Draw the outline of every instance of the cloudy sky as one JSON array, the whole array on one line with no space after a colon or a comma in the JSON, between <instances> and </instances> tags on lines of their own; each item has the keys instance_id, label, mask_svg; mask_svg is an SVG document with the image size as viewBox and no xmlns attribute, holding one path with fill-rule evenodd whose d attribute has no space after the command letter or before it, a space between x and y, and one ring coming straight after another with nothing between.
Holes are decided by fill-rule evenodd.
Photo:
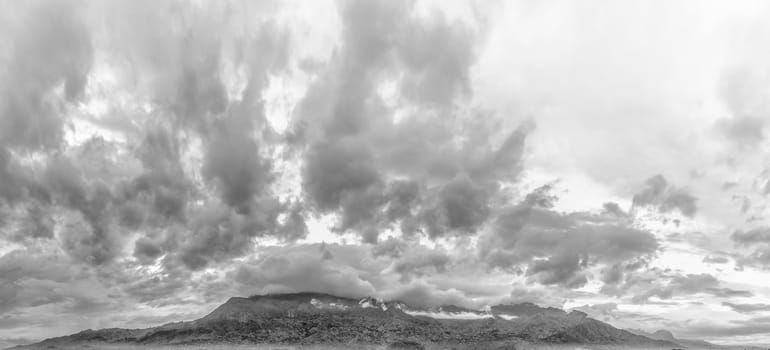
<instances>
[{"instance_id":1,"label":"cloudy sky","mask_svg":"<svg viewBox=\"0 0 770 350\"><path fill-rule=\"evenodd\" d=\"M526 301L582 311L621 328L669 329L677 336L733 343L770 343L770 139L770 3L757 1L379 1L4 1L0 1L0 347L101 327L143 327L200 317L228 298L269 292L314 291L354 297L370 295L421 305L455 304L471 307Z\"/></svg>"}]
</instances>

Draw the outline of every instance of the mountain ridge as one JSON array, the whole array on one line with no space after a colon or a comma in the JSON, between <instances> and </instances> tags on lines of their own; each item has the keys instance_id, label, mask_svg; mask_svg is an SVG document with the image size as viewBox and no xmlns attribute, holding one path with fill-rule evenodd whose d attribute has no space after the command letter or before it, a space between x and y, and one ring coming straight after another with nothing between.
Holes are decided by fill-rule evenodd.
<instances>
[{"instance_id":1,"label":"mountain ridge","mask_svg":"<svg viewBox=\"0 0 770 350\"><path fill-rule=\"evenodd\" d=\"M708 349L722 349L737 348L744 349L747 347L741 346L736 346L736 347L720 345L708 342L703 340L683 339L676 338L673 333L667 330L657 330L652 333L637 329L627 329L629 332L647 337L651 339L662 340L667 340L679 344L683 347L689 348Z\"/></svg>"},{"instance_id":2,"label":"mountain ridge","mask_svg":"<svg viewBox=\"0 0 770 350\"><path fill-rule=\"evenodd\" d=\"M391 344L405 341L422 344L462 344L475 346L480 344L511 345L526 343L561 344L596 344L668 349L680 347L680 344L633 333L591 318L581 312L568 312L554 308L544 308L531 303L496 305L486 310L476 310L450 305L428 308L413 307L399 301L387 301L369 297L358 299L321 293L303 292L231 298L200 319L166 324L156 327L137 329L112 328L97 330L86 330L67 336L47 339L35 344L15 347L14 349L29 349L102 343L140 345L221 344L252 344L256 343L283 344Z\"/></svg>"}]
</instances>

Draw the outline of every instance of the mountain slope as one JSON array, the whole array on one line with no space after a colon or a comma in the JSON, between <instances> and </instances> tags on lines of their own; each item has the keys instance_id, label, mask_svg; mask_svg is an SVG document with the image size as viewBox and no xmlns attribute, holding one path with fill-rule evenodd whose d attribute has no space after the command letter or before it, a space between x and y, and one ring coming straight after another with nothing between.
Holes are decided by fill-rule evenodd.
<instances>
[{"instance_id":1,"label":"mountain slope","mask_svg":"<svg viewBox=\"0 0 770 350\"><path fill-rule=\"evenodd\" d=\"M479 344L493 342L506 346L520 342L592 344L614 344L668 349L679 346L667 340L658 340L615 328L610 325L587 317L581 312L567 313L559 309L543 308L533 304L499 305L488 311L472 310L449 305L428 310L411 307L401 302L387 302L372 298L354 299L316 293L295 293L258 296L247 298L232 298L202 318L194 321L173 323L146 329L118 329L88 330L68 336L50 339L26 348L104 343L145 345L267 343L298 344L393 344L406 341L424 344ZM469 318L457 318L456 315L476 315ZM447 319L438 316L449 315ZM439 315L435 318L426 315Z\"/></svg>"},{"instance_id":2,"label":"mountain slope","mask_svg":"<svg viewBox=\"0 0 770 350\"><path fill-rule=\"evenodd\" d=\"M669 341L680 345L680 347L695 349L725 349L731 347L728 347L711 343L701 340L683 339L676 338L670 331L664 330L660 330L650 333L641 330L629 329L630 332L652 339Z\"/></svg>"}]
</instances>

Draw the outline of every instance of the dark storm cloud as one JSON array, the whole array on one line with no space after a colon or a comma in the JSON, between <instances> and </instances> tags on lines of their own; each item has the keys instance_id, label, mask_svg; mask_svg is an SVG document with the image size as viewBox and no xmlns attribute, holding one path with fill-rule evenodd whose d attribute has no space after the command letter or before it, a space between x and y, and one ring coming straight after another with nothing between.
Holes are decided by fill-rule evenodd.
<instances>
[{"instance_id":1,"label":"dark storm cloud","mask_svg":"<svg viewBox=\"0 0 770 350\"><path fill-rule=\"evenodd\" d=\"M144 213L144 206L124 208L127 222L131 226L139 225L140 217L147 214L156 213L162 217L180 220L185 220L185 209L188 200L193 191L192 187L183 170L180 161L180 141L174 136L172 131L159 125L152 130L148 130L143 141L137 151L137 156L141 161L144 168L144 173L136 177L131 182L131 186L125 190L127 197L138 195L148 195L147 200L151 202L149 213Z\"/></svg>"},{"instance_id":2,"label":"dark storm cloud","mask_svg":"<svg viewBox=\"0 0 770 350\"><path fill-rule=\"evenodd\" d=\"M9 74L3 81L19 81L15 86L1 86L0 109L0 199L12 206L4 209L5 222L14 223L14 231L2 234L12 241L55 238L72 258L99 266L112 264L126 252L125 246L133 243L132 255L146 265L165 255L164 264L195 269L248 253L257 237L273 235L288 242L306 235L304 204L296 200L281 202L270 190L275 178L270 153L277 137L265 122L263 92L270 76L287 67L288 36L274 26L217 5L185 6L137 1L105 4L37 3L25 9L22 23L42 23L38 26L13 28L13 53L5 63ZM125 107L113 103L110 117L86 116L72 107L84 93L92 63L93 45L98 45L101 54L114 55L109 65L118 79L124 88L148 99L143 106ZM77 120L86 120L120 134L124 139L95 137L72 144L62 144L65 129ZM240 67L245 76L244 90L232 99L225 90L224 67L228 64ZM43 150L31 164L28 151ZM200 162L190 161L190 153L202 152ZM237 35L236 26L253 33L247 36ZM138 232L153 232L133 242ZM126 119L115 124L110 118ZM56 95L60 86L63 96Z\"/></svg>"},{"instance_id":3,"label":"dark storm cloud","mask_svg":"<svg viewBox=\"0 0 770 350\"><path fill-rule=\"evenodd\" d=\"M249 213L255 200L264 195L269 185L274 179L271 160L263 156L264 149L260 143L266 143L264 138L269 138L269 127L265 126L264 103L261 95L267 84L268 75L276 73L286 67L285 44L288 39L266 24L261 30L260 35L247 48L251 50L245 59L250 70L247 85L243 93L242 100L229 106L229 110L207 130L207 148L202 171L204 177L211 181L215 181L219 189L222 200L239 213Z\"/></svg>"},{"instance_id":4,"label":"dark storm cloud","mask_svg":"<svg viewBox=\"0 0 770 350\"><path fill-rule=\"evenodd\" d=\"M35 121L36 130L48 144L33 145L26 129L14 113L4 113L5 130L16 131L2 149L0 193L10 203L31 196L19 237L52 238L55 231L65 251L74 258L98 265L112 264L132 242L134 258L148 264L165 255L164 263L197 269L248 253L255 238L270 235L293 241L306 235L306 210L341 213L339 230L356 229L368 243L377 243L380 229L398 223L407 234L423 231L433 238L449 233L474 232L489 219L491 199L500 183L514 181L519 171L523 143L532 125L494 135L491 131L500 130L499 122L469 122L451 110L457 99L469 96L469 70L474 58L472 31L437 14L424 18L413 15L411 3L352 2L343 4L343 39L337 56L310 89L304 103L298 120L307 125L302 138L306 143L303 183L308 197L303 201L280 202L269 190L275 179L273 161L266 157L280 139L265 122L262 94L270 76L288 67L288 36L272 25L246 22L225 7L209 6L187 8L130 1L107 7L95 4L89 13L109 19L93 41L115 57L115 75L135 77L122 83L150 97L151 107L113 111L129 120L126 124L86 119L126 135L125 144L103 139L44 156L42 172L19 162L10 147L30 149L58 147L66 120L61 106L52 113L35 113L46 120ZM64 84L65 105L83 94L93 55L89 24L81 20L77 7L64 5L63 15L30 32L47 31L21 43L18 52L43 59L47 56L62 58L46 70L12 55L9 66L25 65L14 72L26 81L40 81L28 94L6 94L7 105L17 109L23 99L41 107L58 83ZM404 70L411 74L397 82L426 117L410 116L396 124L393 110L377 92L387 74ZM241 64L246 75L245 88L233 101L224 86L223 64ZM199 169L191 169L185 158L195 142L200 141L202 157ZM52 210L63 210L64 221L52 223L41 218ZM229 35L239 25L258 34L247 37ZM372 25L371 18L379 18L385 27L400 29L390 34ZM36 16L52 16L49 9L29 11ZM227 207L210 203L212 193ZM156 232L132 241L140 231ZM468 130L458 144L458 130ZM58 45L46 42L59 34ZM45 55L33 51L54 50Z\"/></svg>"},{"instance_id":5,"label":"dark storm cloud","mask_svg":"<svg viewBox=\"0 0 770 350\"><path fill-rule=\"evenodd\" d=\"M134 256L141 261L153 261L157 258L162 255L163 252L161 247L157 244L146 237L142 237L135 241Z\"/></svg>"},{"instance_id":6,"label":"dark storm cloud","mask_svg":"<svg viewBox=\"0 0 770 350\"><path fill-rule=\"evenodd\" d=\"M640 192L634 195L632 202L635 207L654 206L662 213L666 213L676 209L683 215L688 217L692 217L696 214L697 208L696 204L697 198L692 195L683 189L671 186L662 175L656 175L645 181L645 188Z\"/></svg>"},{"instance_id":7,"label":"dark storm cloud","mask_svg":"<svg viewBox=\"0 0 770 350\"><path fill-rule=\"evenodd\" d=\"M371 188L377 188L380 181L379 175L374 168L372 155L357 142L350 138L346 138L329 144L317 144L309 150L307 161L305 165L304 186L310 197L321 211L327 211L346 206L347 201L357 201L364 205L360 206L357 210L366 211L362 214L370 214L372 204L362 200L366 198L366 191ZM359 218L351 213L343 219L344 227L358 222ZM373 194L378 195L376 189Z\"/></svg>"},{"instance_id":8,"label":"dark storm cloud","mask_svg":"<svg viewBox=\"0 0 770 350\"><path fill-rule=\"evenodd\" d=\"M464 121L466 116L457 114L452 107L469 95L469 69L474 60L473 32L459 23L452 23L439 14L424 18L414 15L411 2L350 1L342 3L342 41L334 59L310 87L294 120L297 137L308 150L304 155L303 186L307 199L319 213L339 213L340 218L337 229L361 232L366 242L376 242L378 231L396 224L407 234L422 232L433 238L449 234L472 234L488 219L490 198L500 182L510 182L518 175L524 139L532 127L528 124L513 132L501 133L494 123ZM396 120L396 111L379 91L384 83L397 85L400 98L418 110ZM407 72L401 77L392 73ZM495 121L495 116L482 116Z\"/></svg>"},{"instance_id":9,"label":"dark storm cloud","mask_svg":"<svg viewBox=\"0 0 770 350\"><path fill-rule=\"evenodd\" d=\"M521 265L528 265L527 274L537 281L544 284L556 284L572 287L578 287L587 283L586 268L599 264L611 265L630 260L650 256L658 250L659 244L656 238L651 233L633 228L629 220L614 213L605 211L599 214L578 212L572 213L561 213L549 209L556 198L548 192L549 187L541 187L531 193L519 204L506 208L500 213L488 234L481 237L479 244L481 257L489 266L512 270Z\"/></svg>"},{"instance_id":10,"label":"dark storm cloud","mask_svg":"<svg viewBox=\"0 0 770 350\"><path fill-rule=\"evenodd\" d=\"M80 167L68 158L63 156L56 156L49 161L45 174L46 183L54 194L54 199L59 203L68 208L78 212L80 217L84 220L87 226L80 226L64 231L64 248L74 256L97 265L109 262L116 257L119 247L119 239L114 229L111 209L114 199L110 189L104 182L87 183Z\"/></svg>"},{"instance_id":11,"label":"dark storm cloud","mask_svg":"<svg viewBox=\"0 0 770 350\"><path fill-rule=\"evenodd\" d=\"M110 262L120 248L121 243L120 232L116 232L113 214L115 206L122 200L116 197L116 190L113 186L115 164L111 158L114 153L98 139L92 139L77 147L70 147L67 153L56 153L48 156L43 167L23 169L29 172L23 181L28 199L22 206L26 208L26 216L22 217L16 239L31 238L54 238L54 233L57 222L51 218L58 208L66 210L59 235L64 249L75 257L99 265Z\"/></svg>"},{"instance_id":12,"label":"dark storm cloud","mask_svg":"<svg viewBox=\"0 0 770 350\"><path fill-rule=\"evenodd\" d=\"M569 288L574 288L581 287L587 283L587 277L580 270L588 265L576 254L570 254L565 254L557 255L541 260L534 260L529 266L527 270L527 274L535 277L539 283L550 285L551 284L559 284Z\"/></svg>"},{"instance_id":13,"label":"dark storm cloud","mask_svg":"<svg viewBox=\"0 0 770 350\"><path fill-rule=\"evenodd\" d=\"M239 214L246 215L262 208L260 202L271 201L265 190L273 181L271 162L264 157L264 106L261 95L269 75L286 66L286 36L271 25L255 19L247 20L229 5L206 4L188 7L139 1L122 3L102 9L108 18L115 19L108 28L108 38L121 45L108 45L109 49L129 62L117 67L121 73L134 76L135 86L151 95L156 110L147 117L146 131L142 131L144 142L138 153L146 172L133 182L137 189L148 193L154 209L169 218L185 221L188 202L211 189L192 188L189 170L182 170L181 159L184 151L197 136L201 140L204 156L200 173L226 204ZM246 80L243 92L232 101L225 88L223 67L227 64L243 67ZM238 36L236 31L245 29L252 33L248 36ZM248 221L266 221L257 217L244 219ZM292 219L295 223L300 217L293 213Z\"/></svg>"},{"instance_id":14,"label":"dark storm cloud","mask_svg":"<svg viewBox=\"0 0 770 350\"><path fill-rule=\"evenodd\" d=\"M222 197L223 201L239 213L250 213L255 196L263 194L272 177L270 164L259 156L259 149L256 142L251 138L238 132L222 130L210 141L207 151L203 169L203 175L207 180L216 182Z\"/></svg>"},{"instance_id":15,"label":"dark storm cloud","mask_svg":"<svg viewBox=\"0 0 770 350\"><path fill-rule=\"evenodd\" d=\"M274 236L287 240L297 239L304 236L306 228L302 219L293 218L292 209L286 207L273 198L268 198L252 204L250 213L246 214L239 213L225 206L214 205L197 210L193 213L194 217L184 230L175 230L166 235L166 244L168 248L174 250L176 259L191 269L200 269L212 263L227 261L234 257L243 255L251 251L255 244L255 237ZM279 214L285 211L291 212L284 223L278 223Z\"/></svg>"},{"instance_id":16,"label":"dark storm cloud","mask_svg":"<svg viewBox=\"0 0 770 350\"><path fill-rule=\"evenodd\" d=\"M430 218L427 230L429 236L433 237L441 235L443 227L453 230L472 231L486 220L489 210L487 202L487 194L468 177L463 174L461 174L456 177L445 184L438 195L439 204L425 215Z\"/></svg>"}]
</instances>

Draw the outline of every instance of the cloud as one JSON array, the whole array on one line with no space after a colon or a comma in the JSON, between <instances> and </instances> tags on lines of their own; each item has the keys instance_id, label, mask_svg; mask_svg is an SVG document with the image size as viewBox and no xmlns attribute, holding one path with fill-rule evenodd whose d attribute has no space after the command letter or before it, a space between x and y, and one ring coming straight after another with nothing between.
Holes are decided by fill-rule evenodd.
<instances>
[{"instance_id":1,"label":"cloud","mask_svg":"<svg viewBox=\"0 0 770 350\"><path fill-rule=\"evenodd\" d=\"M688 336L709 337L731 337L751 335L764 334L769 324L770 319L764 316L760 316L751 318L747 320L734 320L724 323L718 323L711 321L706 321L694 322L690 324L683 334Z\"/></svg>"},{"instance_id":2,"label":"cloud","mask_svg":"<svg viewBox=\"0 0 770 350\"><path fill-rule=\"evenodd\" d=\"M314 246L301 249L275 249L257 259L240 265L234 273L233 279L251 293L256 294L283 292L313 291L356 298L369 295L375 295L377 289L353 266L347 265L335 259L324 259L321 251Z\"/></svg>"},{"instance_id":3,"label":"cloud","mask_svg":"<svg viewBox=\"0 0 770 350\"><path fill-rule=\"evenodd\" d=\"M541 188L531 193L520 203L504 209L497 217L490 232L480 238L479 247L480 256L489 266L510 270L520 265L528 265L527 273L540 283L565 285L571 287L578 287L587 283L586 269L597 264L613 265L625 261L651 256L658 250L659 244L656 238L651 233L633 228L630 221L613 213L605 212L598 214L584 212L562 213L549 209L555 199Z\"/></svg>"},{"instance_id":4,"label":"cloud","mask_svg":"<svg viewBox=\"0 0 770 350\"><path fill-rule=\"evenodd\" d=\"M427 283L423 281L417 281L395 291L384 294L390 300L397 300L402 301L411 306L426 307L445 305L470 306L467 297L461 292L457 290L442 290L433 285Z\"/></svg>"},{"instance_id":5,"label":"cloud","mask_svg":"<svg viewBox=\"0 0 770 350\"><path fill-rule=\"evenodd\" d=\"M712 275L708 274L676 274L668 275L659 271L651 271L646 275L641 275L632 276L626 280L625 284L622 288L627 290L631 288L642 291L633 294L632 301L635 303L647 303L651 297L657 297L666 300L674 297L701 294L708 294L713 296L726 298L735 297L749 297L754 296L752 292L744 290L737 290L729 288L723 286L721 281Z\"/></svg>"},{"instance_id":6,"label":"cloud","mask_svg":"<svg viewBox=\"0 0 770 350\"><path fill-rule=\"evenodd\" d=\"M343 33L335 59L320 66L292 120L296 134L279 135L267 119L264 93L276 75L297 73L294 65L304 57L289 57L294 33L278 25L235 13L225 6L203 4L177 7L140 1L110 5L62 3L24 7L22 13L46 25L26 28L21 21L12 23L12 52L3 63L11 74L6 81L23 81L15 92L10 84L2 89L2 124L6 133L0 148L0 195L4 199L3 222L13 224L14 230L2 233L5 239L26 244L27 240L52 239L75 261L88 263L99 269L114 269L128 262L146 267L159 262L165 271L196 270L220 265L253 252L257 238L272 236L285 243L305 237L309 229L304 219L316 212L340 213L339 231L356 230L368 243L376 243L381 230L398 224L408 235L426 231L430 237L473 233L488 220L490 203L501 184L515 181L520 168L524 141L532 127L529 123L514 131L480 110L458 113L454 108L470 96L470 68L474 60L475 31L439 12L419 16L411 3L353 2L340 4ZM402 276L419 276L449 264L450 258L433 251L427 260L409 250L394 267ZM304 192L298 197L275 193L285 164L275 165L293 157L302 160L300 179ZM358 18L362 14L374 15L398 32L389 34ZM394 78L404 93L393 98L382 96L380 89ZM476 122L477 116L490 117L488 121ZM455 122L446 125L446 112Z\"/></svg>"},{"instance_id":7,"label":"cloud","mask_svg":"<svg viewBox=\"0 0 770 350\"><path fill-rule=\"evenodd\" d=\"M18 162L10 151L3 147L0 147L0 197L5 203L14 204L27 197L29 194L30 183L28 177L29 173L17 163Z\"/></svg>"},{"instance_id":8,"label":"cloud","mask_svg":"<svg viewBox=\"0 0 770 350\"><path fill-rule=\"evenodd\" d=\"M724 134L728 139L734 142L741 147L750 147L758 144L764 140L765 136L764 130L765 122L763 119L754 117L735 117L727 119L722 119L717 122L717 126Z\"/></svg>"},{"instance_id":9,"label":"cloud","mask_svg":"<svg viewBox=\"0 0 770 350\"><path fill-rule=\"evenodd\" d=\"M93 62L93 49L89 30L77 8L70 2L54 2L34 2L22 7L22 13L25 18L19 28L14 28L12 56L7 64L8 74L4 76L0 94L0 147L17 147L24 150L57 149L63 140L64 114L68 104L82 97ZM63 84L63 92L57 95L54 91L59 84Z\"/></svg>"},{"instance_id":10,"label":"cloud","mask_svg":"<svg viewBox=\"0 0 770 350\"><path fill-rule=\"evenodd\" d=\"M0 259L1 264L0 271L0 292L1 297L0 308L4 313L21 308L38 306L56 303L69 307L76 307L87 304L98 303L97 290L88 293L82 289L93 282L83 278L78 266L73 265L64 256L50 255L40 251L28 250L17 250L4 255Z\"/></svg>"},{"instance_id":11,"label":"cloud","mask_svg":"<svg viewBox=\"0 0 770 350\"><path fill-rule=\"evenodd\" d=\"M148 263L169 250L188 267L197 268L248 252L252 239L259 235L275 235L285 239L297 239L304 236L306 229L300 205L280 202L269 189L274 179L270 160L263 155L270 147L263 147L264 107L261 95L270 75L286 64L284 35L267 26L254 28L260 34L245 44L246 52L236 58L222 48L230 36L202 35L226 30L228 14L213 5L205 15L202 8L190 7L190 21L173 30L167 25L180 19L178 9L162 7L154 10L150 3L132 2L104 8L97 4L81 10L93 10L107 17L117 15L112 11L125 11L107 26L95 42L102 45L105 37L114 40L115 45L99 48L113 53L124 53L127 61L117 61L112 72L119 77L127 71L136 78L137 97L147 92L151 98L143 107L126 107L128 122L109 131L119 131L126 137L121 141L96 137L44 157L45 168L41 175L33 166L16 166L15 153L4 152L1 191L4 197L15 201L28 195L43 203L66 208L65 215L56 225L70 226L61 230L62 245L72 256L99 265L111 264L125 252L123 247L135 230L164 231L168 227L187 226L196 233L186 239L180 234L166 233L162 240L141 240L134 250L135 256ZM225 90L222 64L229 59L243 66L248 75L245 90L232 100ZM211 193L216 193L235 214L215 209L216 214L204 215L209 221L198 219L188 222L189 216L216 207ZM146 28L159 29L153 34L142 30L127 32L137 22L146 20ZM211 227L214 223L227 223L227 233ZM31 235L47 236L44 224ZM199 161L191 161L190 153L204 153ZM201 53L201 60L191 58L190 53ZM88 23L78 23L87 33ZM70 6L67 13L81 9ZM106 121L97 125L113 127ZM201 226L211 230L202 234Z\"/></svg>"},{"instance_id":12,"label":"cloud","mask_svg":"<svg viewBox=\"0 0 770 350\"><path fill-rule=\"evenodd\" d=\"M413 276L421 276L444 272L452 262L451 257L445 252L435 249L427 249L420 247L416 249L414 248L407 250L405 255L394 261L393 270L401 275L402 282L411 280Z\"/></svg>"},{"instance_id":13,"label":"cloud","mask_svg":"<svg viewBox=\"0 0 770 350\"><path fill-rule=\"evenodd\" d=\"M177 274L169 276L155 276L137 279L129 282L122 286L122 292L126 294L127 298L143 303L154 306L160 306L171 303L176 303L175 296L189 287L189 276L185 274Z\"/></svg>"},{"instance_id":14,"label":"cloud","mask_svg":"<svg viewBox=\"0 0 770 350\"><path fill-rule=\"evenodd\" d=\"M152 130L148 130L142 142L137 151L137 157L141 162L144 169L143 173L134 178L126 192L129 198L133 196L145 194L149 196L147 200L151 201L153 210L148 213L138 212L134 214L127 213L129 220L141 221L144 214L157 213L162 217L184 221L187 202L195 191L192 184L183 169L181 162L181 147L180 142L175 136L171 129L158 126ZM131 210L144 211L142 207L130 207L123 210ZM129 225L138 225L138 222Z\"/></svg>"},{"instance_id":15,"label":"cloud","mask_svg":"<svg viewBox=\"0 0 770 350\"><path fill-rule=\"evenodd\" d=\"M723 302L722 305L726 306L737 312L749 314L758 312L763 311L770 311L770 305L766 304L745 304L737 303Z\"/></svg>"},{"instance_id":16,"label":"cloud","mask_svg":"<svg viewBox=\"0 0 770 350\"><path fill-rule=\"evenodd\" d=\"M716 255L708 255L704 257L702 261L706 263L717 264L725 264L729 262L729 260L726 256Z\"/></svg>"},{"instance_id":17,"label":"cloud","mask_svg":"<svg viewBox=\"0 0 770 350\"><path fill-rule=\"evenodd\" d=\"M623 276L623 270L621 264L614 264L608 268L604 269L602 276L602 280L605 284L609 284L609 285L618 283L622 280Z\"/></svg>"},{"instance_id":18,"label":"cloud","mask_svg":"<svg viewBox=\"0 0 770 350\"><path fill-rule=\"evenodd\" d=\"M225 129L211 141L208 147L202 171L204 178L210 181L215 181L220 190L223 201L240 213L248 213L252 210L251 206L255 197L264 193L272 178L270 163L259 156L260 151L255 141L240 132Z\"/></svg>"},{"instance_id":19,"label":"cloud","mask_svg":"<svg viewBox=\"0 0 770 350\"><path fill-rule=\"evenodd\" d=\"M676 188L669 185L665 178L661 175L656 175L645 181L645 189L634 195L632 202L634 207L655 206L662 213L669 212L677 208L681 214L688 217L692 217L696 214L697 208L696 204L697 198L682 189Z\"/></svg>"},{"instance_id":20,"label":"cloud","mask_svg":"<svg viewBox=\"0 0 770 350\"><path fill-rule=\"evenodd\" d=\"M736 260L738 267L744 266L752 266L759 267L763 269L770 268L770 246L766 245L762 245L753 250L752 252L739 256Z\"/></svg>"},{"instance_id":21,"label":"cloud","mask_svg":"<svg viewBox=\"0 0 770 350\"><path fill-rule=\"evenodd\" d=\"M161 247L145 237L143 237L136 240L135 245L134 252L134 256L141 261L153 261L157 258L161 256L163 252Z\"/></svg>"},{"instance_id":22,"label":"cloud","mask_svg":"<svg viewBox=\"0 0 770 350\"><path fill-rule=\"evenodd\" d=\"M422 232L433 238L449 235L474 234L488 218L491 197L500 184L513 182L519 170L524 141L533 125L526 124L512 131L499 128L500 118L477 111L458 113L454 108L470 93L469 72L475 55L472 39L476 34L461 23L451 23L438 12L428 17L415 15L411 2L343 2L340 12L342 23L341 43L336 57L310 86L293 121L300 146L309 148L303 157L303 188L307 199L318 213L339 215L337 230L360 232L366 241L375 242L378 235L365 234L397 226L409 234ZM395 96L384 94L383 89L396 85ZM377 28L391 28L383 32Z\"/></svg>"},{"instance_id":23,"label":"cloud","mask_svg":"<svg viewBox=\"0 0 770 350\"><path fill-rule=\"evenodd\" d=\"M527 274L535 277L541 284L560 284L570 288L575 288L584 286L587 282L587 277L580 271L586 264L581 261L577 254L563 254L540 260L534 260L529 266L527 270Z\"/></svg>"},{"instance_id":24,"label":"cloud","mask_svg":"<svg viewBox=\"0 0 770 350\"><path fill-rule=\"evenodd\" d=\"M214 263L229 261L232 258L243 255L251 251L254 246L254 237L271 234L273 228L277 227L276 220L279 208L276 202L270 201L254 207L254 215L245 215L233 210L226 206L214 205L200 209L195 214L195 218L189 225L190 232L178 229L169 232L166 237L168 247L174 249L170 264L175 258L191 269L197 270Z\"/></svg>"},{"instance_id":25,"label":"cloud","mask_svg":"<svg viewBox=\"0 0 770 350\"><path fill-rule=\"evenodd\" d=\"M746 253L742 253L736 258L736 262L739 267L744 266L755 266L765 269L770 267L770 232L767 228L763 226L744 231L740 230L735 231L730 237L736 246L749 248L754 247L753 251Z\"/></svg>"},{"instance_id":26,"label":"cloud","mask_svg":"<svg viewBox=\"0 0 770 350\"><path fill-rule=\"evenodd\" d=\"M731 116L717 120L715 125L725 138L740 148L744 149L756 147L766 138L765 129L766 125L765 118L770 112L770 108L766 101L767 96L762 92L770 83L766 74L746 67L730 69L725 73L721 81L721 96Z\"/></svg>"},{"instance_id":27,"label":"cloud","mask_svg":"<svg viewBox=\"0 0 770 350\"><path fill-rule=\"evenodd\" d=\"M750 246L758 244L766 243L770 243L770 229L764 227L760 227L745 231L740 230L735 232L730 236L733 241L738 245L743 246Z\"/></svg>"},{"instance_id":28,"label":"cloud","mask_svg":"<svg viewBox=\"0 0 770 350\"><path fill-rule=\"evenodd\" d=\"M350 139L346 139L330 144L323 144L317 145L311 149L308 155L304 176L305 182L304 187L318 209L323 211L336 210L352 201L364 206L351 206L343 220L346 226L355 224L362 219L348 212L354 210L364 211L360 214L371 214L371 206L376 205L377 198L371 198L376 203L366 203L368 189L377 187L380 180L378 175L372 164L371 155Z\"/></svg>"},{"instance_id":29,"label":"cloud","mask_svg":"<svg viewBox=\"0 0 770 350\"><path fill-rule=\"evenodd\" d=\"M79 168L67 157L54 157L49 161L45 174L46 182L54 196L54 200L77 213L71 217L76 228L65 230L64 246L72 255L96 265L106 264L115 258L120 247L121 242L115 229L112 214L112 207L115 199L109 186L102 182L86 182L84 175ZM88 225L83 228L82 224Z\"/></svg>"}]
</instances>

